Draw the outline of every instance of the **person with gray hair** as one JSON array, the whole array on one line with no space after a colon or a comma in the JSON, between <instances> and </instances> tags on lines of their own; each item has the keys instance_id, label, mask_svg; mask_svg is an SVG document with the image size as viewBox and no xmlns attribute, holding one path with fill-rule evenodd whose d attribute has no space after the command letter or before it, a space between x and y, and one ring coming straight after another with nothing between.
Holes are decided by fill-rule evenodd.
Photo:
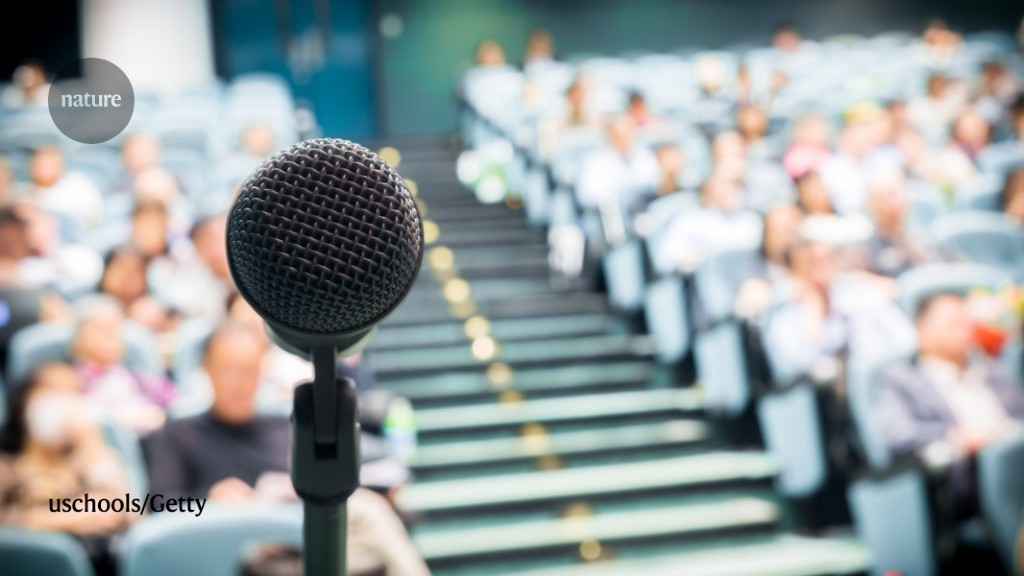
<instances>
[{"instance_id":1,"label":"person with gray hair","mask_svg":"<svg viewBox=\"0 0 1024 576\"><path fill-rule=\"evenodd\" d=\"M85 393L105 415L116 423L139 433L147 433L161 427L165 420L165 409L173 399L176 391L170 380L159 374L145 374L124 365L127 347L122 331L124 313L117 300L107 296L93 296L79 304L77 325L70 346L71 358L83 381Z\"/></svg>"}]
</instances>

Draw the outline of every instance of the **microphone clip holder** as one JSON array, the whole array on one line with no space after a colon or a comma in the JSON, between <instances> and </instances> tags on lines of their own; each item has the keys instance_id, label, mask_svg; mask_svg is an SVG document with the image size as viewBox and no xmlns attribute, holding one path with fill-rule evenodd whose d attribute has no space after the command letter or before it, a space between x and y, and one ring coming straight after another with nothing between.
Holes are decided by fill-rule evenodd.
<instances>
[{"instance_id":1,"label":"microphone clip holder","mask_svg":"<svg viewBox=\"0 0 1024 576\"><path fill-rule=\"evenodd\" d=\"M335 368L336 350L333 346L318 346L311 349L314 368L314 381L301 384L295 389L292 422L291 475L294 488L303 502L304 511L303 534L303 563L305 576L344 576L346 572L346 538L347 518L346 501L359 485L360 452L356 389L351 379L337 377Z\"/></svg>"}]
</instances>

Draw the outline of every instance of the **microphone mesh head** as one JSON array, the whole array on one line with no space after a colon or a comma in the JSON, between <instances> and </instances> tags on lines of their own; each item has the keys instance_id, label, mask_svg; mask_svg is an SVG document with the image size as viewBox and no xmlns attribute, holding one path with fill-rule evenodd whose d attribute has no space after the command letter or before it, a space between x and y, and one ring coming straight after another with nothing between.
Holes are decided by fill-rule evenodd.
<instances>
[{"instance_id":1,"label":"microphone mesh head","mask_svg":"<svg viewBox=\"0 0 1024 576\"><path fill-rule=\"evenodd\" d=\"M227 246L230 271L242 296L266 319L300 334L319 335L348 333L371 327L394 309L407 294L419 270L423 251L422 228L416 205L402 178L373 152L357 144L339 139L318 139L301 142L269 159L242 184L228 219Z\"/></svg>"}]
</instances>

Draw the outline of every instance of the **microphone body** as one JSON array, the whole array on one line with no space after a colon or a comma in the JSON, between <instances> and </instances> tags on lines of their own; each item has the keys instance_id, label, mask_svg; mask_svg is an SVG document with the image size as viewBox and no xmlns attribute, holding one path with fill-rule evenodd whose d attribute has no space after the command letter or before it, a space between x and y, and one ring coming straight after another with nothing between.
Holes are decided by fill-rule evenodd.
<instances>
[{"instance_id":1,"label":"microphone body","mask_svg":"<svg viewBox=\"0 0 1024 576\"><path fill-rule=\"evenodd\" d=\"M346 500L359 485L359 452L355 386L351 380L337 378L334 364L339 353L353 353L368 342L378 324L399 305L411 288L423 260L423 230L415 203L402 178L374 153L358 144L338 139L314 139L297 144L269 158L242 185L229 214L226 241L230 271L241 295L263 318L277 345L314 362L314 380L296 387L292 420L291 474L294 487L304 503L304 571L307 576L345 576Z\"/></svg>"}]
</instances>

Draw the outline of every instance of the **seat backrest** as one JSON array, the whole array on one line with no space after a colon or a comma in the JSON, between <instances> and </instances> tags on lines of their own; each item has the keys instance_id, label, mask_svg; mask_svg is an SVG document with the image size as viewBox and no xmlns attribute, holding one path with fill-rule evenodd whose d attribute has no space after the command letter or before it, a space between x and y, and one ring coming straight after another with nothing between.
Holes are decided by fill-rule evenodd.
<instances>
[{"instance_id":1,"label":"seat backrest","mask_svg":"<svg viewBox=\"0 0 1024 576\"><path fill-rule=\"evenodd\" d=\"M689 311L683 277L676 275L668 275L653 282L647 287L644 297L644 313L646 325L654 343L656 356L659 361L665 364L673 364L682 360L690 348L690 326Z\"/></svg>"},{"instance_id":2,"label":"seat backrest","mask_svg":"<svg viewBox=\"0 0 1024 576\"><path fill-rule=\"evenodd\" d=\"M119 563L119 574L126 576L178 576L186 574L222 575L226 576L238 573L238 563L242 550L250 543L260 541L273 541L296 545L301 543L302 523L301 505L277 505L252 508L217 508L208 503L200 521L190 515L162 513L147 517L129 530L123 542Z\"/></svg>"},{"instance_id":3,"label":"seat backrest","mask_svg":"<svg viewBox=\"0 0 1024 576\"><path fill-rule=\"evenodd\" d=\"M930 576L936 573L932 540L931 523L925 482L917 470L908 470L880 480L864 479L854 482L846 492L858 536L867 546L873 558L872 574L879 576L896 573L905 576Z\"/></svg>"},{"instance_id":4,"label":"seat backrest","mask_svg":"<svg viewBox=\"0 0 1024 576\"><path fill-rule=\"evenodd\" d=\"M72 323L39 323L24 328L16 333L10 342L7 378L13 388L18 386L36 369L46 363L70 361L70 345L74 335L75 328ZM148 329L133 322L127 321L122 325L122 337L126 347L124 361L125 367L148 374L157 374L162 372L154 337Z\"/></svg>"},{"instance_id":5,"label":"seat backrest","mask_svg":"<svg viewBox=\"0 0 1024 576\"><path fill-rule=\"evenodd\" d=\"M1008 267L1016 273L1024 264L1024 247L1021 242L1019 227L1002 214L988 211L968 211L949 214L938 219L932 224L931 231L937 242L960 253L973 262L1003 267Z\"/></svg>"},{"instance_id":6,"label":"seat backrest","mask_svg":"<svg viewBox=\"0 0 1024 576\"><path fill-rule=\"evenodd\" d=\"M112 422L103 422L103 432L106 443L119 455L126 469L131 490L135 494L144 494L149 490L148 473L139 437L135 432Z\"/></svg>"},{"instance_id":7,"label":"seat backrest","mask_svg":"<svg viewBox=\"0 0 1024 576\"><path fill-rule=\"evenodd\" d=\"M716 322L731 315L740 288L744 281L756 275L761 268L760 257L755 246L720 251L707 257L697 269L694 276L695 290L699 305L703 311L705 321Z\"/></svg>"},{"instance_id":8,"label":"seat backrest","mask_svg":"<svg viewBox=\"0 0 1024 576\"><path fill-rule=\"evenodd\" d=\"M616 246L611 247L605 252L602 261L610 303L615 309L627 312L639 311L643 304L645 283L644 258L641 242L637 239L632 238Z\"/></svg>"},{"instance_id":9,"label":"seat backrest","mask_svg":"<svg viewBox=\"0 0 1024 576\"><path fill-rule=\"evenodd\" d=\"M975 287L994 287L1013 280L1013 275L1011 271L976 263L945 263L919 266L900 275L897 280L899 306L907 315L912 315L922 300L934 294L945 292L964 294Z\"/></svg>"},{"instance_id":10,"label":"seat backrest","mask_svg":"<svg viewBox=\"0 0 1024 576\"><path fill-rule=\"evenodd\" d=\"M891 455L882 435L881 430L874 418L877 401L877 383L882 370L894 363L904 361L910 358L912 351L890 351L883 354L865 356L851 353L847 365L847 382L850 410L860 442L865 451L869 466L880 471L891 463Z\"/></svg>"},{"instance_id":11,"label":"seat backrest","mask_svg":"<svg viewBox=\"0 0 1024 576\"><path fill-rule=\"evenodd\" d=\"M0 565L5 576L94 576L94 572L84 547L73 537L64 533L6 528L0 530Z\"/></svg>"},{"instance_id":12,"label":"seat backrest","mask_svg":"<svg viewBox=\"0 0 1024 576\"><path fill-rule=\"evenodd\" d=\"M751 389L748 375L743 338L744 326L738 322L728 322L697 332L693 340L694 358L706 405L712 410L719 410L730 416L737 416L745 409L749 401Z\"/></svg>"},{"instance_id":13,"label":"seat backrest","mask_svg":"<svg viewBox=\"0 0 1024 576\"><path fill-rule=\"evenodd\" d=\"M1021 526L1024 501L1024 437L1019 436L987 447L978 454L979 498L983 516L989 528L989 534L1009 573L1013 572L1018 535Z\"/></svg>"},{"instance_id":14,"label":"seat backrest","mask_svg":"<svg viewBox=\"0 0 1024 576\"><path fill-rule=\"evenodd\" d=\"M819 419L814 388L809 384L798 384L789 388L761 397L757 407L758 418L767 449L778 465L777 490L788 497L805 497L814 493L824 485L827 473L827 462L824 448L823 433Z\"/></svg>"}]
</instances>

